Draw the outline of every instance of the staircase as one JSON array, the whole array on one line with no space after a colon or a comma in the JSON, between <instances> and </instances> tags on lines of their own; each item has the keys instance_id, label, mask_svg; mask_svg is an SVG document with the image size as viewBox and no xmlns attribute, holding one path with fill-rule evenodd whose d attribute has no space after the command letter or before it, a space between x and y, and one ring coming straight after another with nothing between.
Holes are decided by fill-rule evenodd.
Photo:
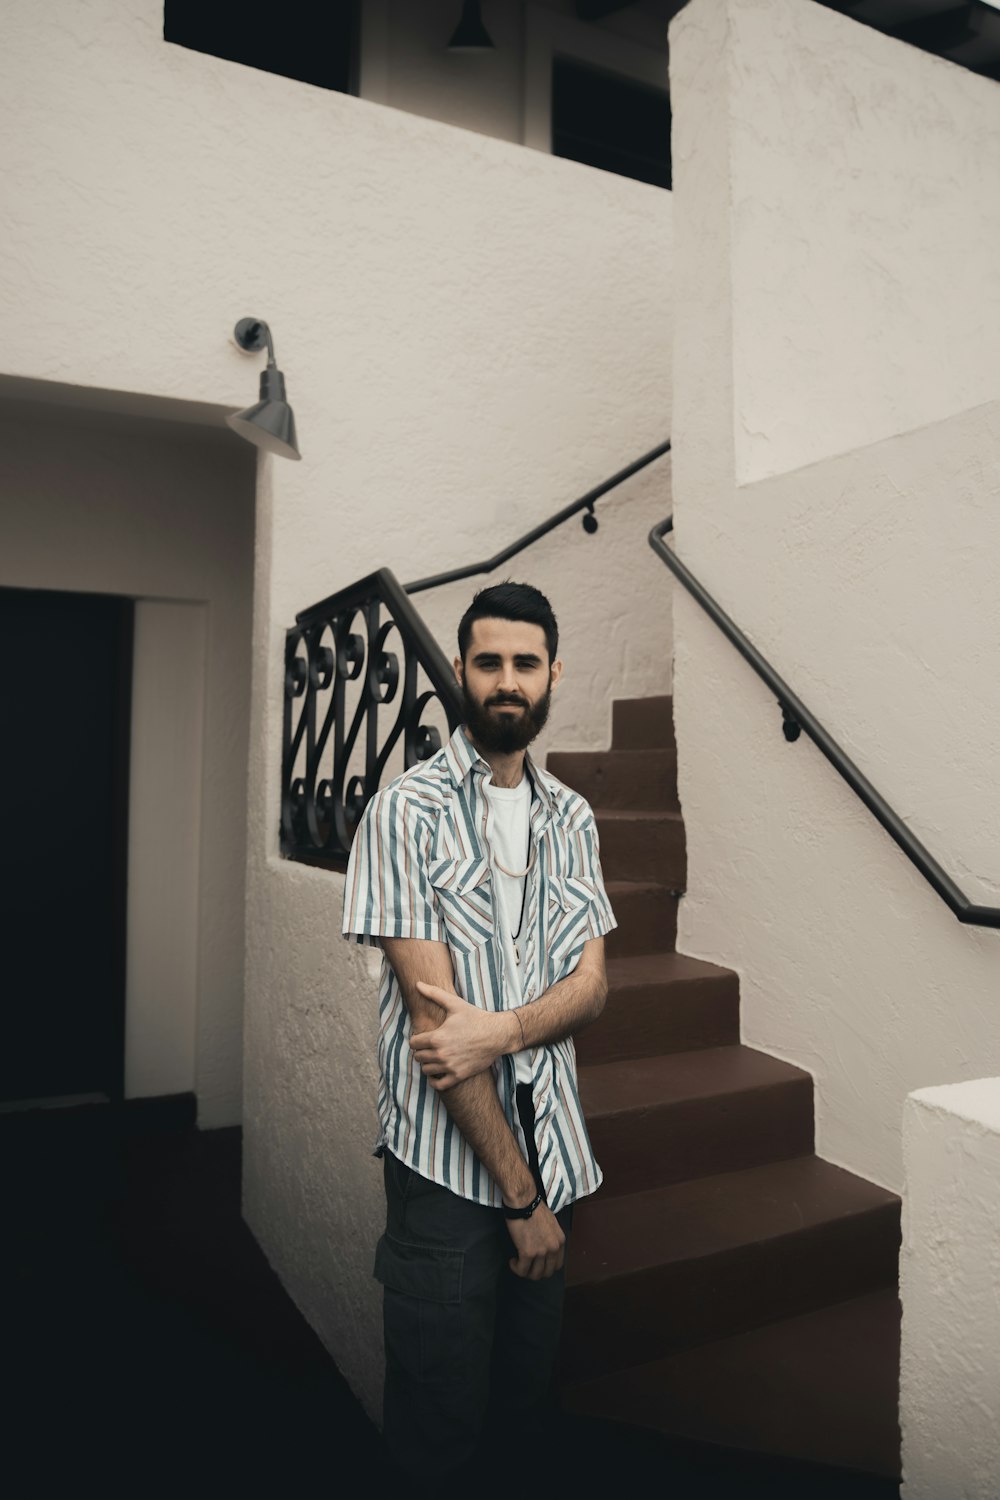
<instances>
[{"instance_id":1,"label":"staircase","mask_svg":"<svg viewBox=\"0 0 1000 1500\"><path fill-rule=\"evenodd\" d=\"M596 813L606 887L620 926L606 941L609 995L603 1016L576 1037L581 1097L604 1185L576 1207L570 1245L561 1365L562 1402L567 1410L732 1449L806 1460L893 1479L899 1478L898 1394L900 1201L898 1197L814 1155L813 1082L809 1073L739 1043L739 977L731 970L675 952L677 905L685 883L685 834L678 800L671 698L615 702L611 750L549 754L548 769L587 798Z\"/></svg>"}]
</instances>

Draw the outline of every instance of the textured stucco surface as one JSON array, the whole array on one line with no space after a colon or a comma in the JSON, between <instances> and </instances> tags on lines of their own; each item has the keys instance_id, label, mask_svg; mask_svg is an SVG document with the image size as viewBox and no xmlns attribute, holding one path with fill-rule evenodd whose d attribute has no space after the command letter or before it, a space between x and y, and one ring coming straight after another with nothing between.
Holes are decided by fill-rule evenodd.
<instances>
[{"instance_id":1,"label":"textured stucco surface","mask_svg":"<svg viewBox=\"0 0 1000 1500\"><path fill-rule=\"evenodd\" d=\"M671 27L672 78L679 131L676 171L675 513L677 551L974 902L1000 902L1000 810L994 788L1000 733L1000 614L994 563L1000 541L1000 406L994 402L951 416L949 391L939 392L940 419L856 450L738 487L731 444L734 383L747 372L732 330L746 306L730 267L740 264L738 142L744 130L729 105L753 59L733 60L738 17L774 9L769 0L692 1ZM823 1155L894 1189L901 1187L901 1111L909 1091L1000 1070L1000 1036L994 1023L1000 982L1000 934L958 922L806 737L788 745L772 695L688 594L675 590L675 690L681 800L688 844L688 892L680 908L679 946L741 972L744 1039L810 1070L816 1078L818 1148ZM897 72L934 62L902 47ZM837 61L848 88L855 41ZM812 16L826 38L826 12L792 4ZM859 122L877 155L878 124ZM821 114L826 96L819 90L809 108ZM770 33L769 56L787 28Z\"/></svg>"},{"instance_id":2,"label":"textured stucco surface","mask_svg":"<svg viewBox=\"0 0 1000 1500\"><path fill-rule=\"evenodd\" d=\"M7 15L0 65L0 136L4 177L3 374L200 403L219 414L254 400L262 359L243 356L231 338L234 322L247 313L268 319L297 420L303 462L263 459L258 467L247 842L243 1210L267 1255L373 1414L377 1410L382 1355L371 1259L381 1207L380 1165L369 1155L375 1127L375 988L365 957L340 939L341 879L278 858L278 815L284 631L298 610L383 563L409 578L486 555L663 438L670 429L670 194L442 124L211 58L162 42L162 6L151 0L60 1ZM666 690L670 679L669 581L646 545L646 530L670 509L667 467L612 500L595 539L575 527L515 570L550 588L566 631L567 674L553 731L562 745L607 742L610 688L622 695ZM429 609L443 636L453 631L460 603L455 593Z\"/></svg>"},{"instance_id":3,"label":"textured stucco surface","mask_svg":"<svg viewBox=\"0 0 1000 1500\"><path fill-rule=\"evenodd\" d=\"M729 6L717 0L715 9L728 10L732 188L736 475L741 483L815 462L995 398L1000 378L1000 270L994 248L1000 240L1000 113L997 83L914 49L809 0L754 0Z\"/></svg>"},{"instance_id":4,"label":"textured stucco surface","mask_svg":"<svg viewBox=\"0 0 1000 1500\"><path fill-rule=\"evenodd\" d=\"M907 1100L904 1117L906 1181L900 1285L904 1308L901 1357L903 1500L995 1500L1000 1472L1000 1184L1000 1077L920 1090Z\"/></svg>"}]
</instances>

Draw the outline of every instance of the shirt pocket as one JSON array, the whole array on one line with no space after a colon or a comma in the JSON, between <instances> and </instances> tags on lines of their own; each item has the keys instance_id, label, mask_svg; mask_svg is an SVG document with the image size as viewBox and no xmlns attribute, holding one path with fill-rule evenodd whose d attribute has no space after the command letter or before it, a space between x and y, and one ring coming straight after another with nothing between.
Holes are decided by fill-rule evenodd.
<instances>
[{"instance_id":1,"label":"shirt pocket","mask_svg":"<svg viewBox=\"0 0 1000 1500\"><path fill-rule=\"evenodd\" d=\"M482 858L445 858L432 861L428 868L428 878L436 896L439 912L444 922L450 946L461 952L470 953L483 946L493 935L493 911L491 878L487 861Z\"/></svg>"},{"instance_id":2,"label":"shirt pocket","mask_svg":"<svg viewBox=\"0 0 1000 1500\"><path fill-rule=\"evenodd\" d=\"M597 891L593 883L580 877L550 876L547 885L547 917L546 938L547 954L550 965L558 966L575 953L581 950L589 935L590 911L597 898Z\"/></svg>"}]
</instances>

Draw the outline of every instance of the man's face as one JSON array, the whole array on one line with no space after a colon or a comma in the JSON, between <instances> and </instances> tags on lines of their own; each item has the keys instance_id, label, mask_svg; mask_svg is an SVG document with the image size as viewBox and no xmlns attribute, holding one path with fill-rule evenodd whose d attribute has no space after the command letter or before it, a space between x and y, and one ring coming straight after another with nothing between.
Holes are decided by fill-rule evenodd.
<instances>
[{"instance_id":1,"label":"man's face","mask_svg":"<svg viewBox=\"0 0 1000 1500\"><path fill-rule=\"evenodd\" d=\"M482 749L505 755L526 748L536 737L547 720L552 690L562 674L562 662L558 660L550 665L545 632L539 624L488 618L474 621L464 664L459 657L454 660L456 676L463 690L466 726Z\"/></svg>"}]
</instances>

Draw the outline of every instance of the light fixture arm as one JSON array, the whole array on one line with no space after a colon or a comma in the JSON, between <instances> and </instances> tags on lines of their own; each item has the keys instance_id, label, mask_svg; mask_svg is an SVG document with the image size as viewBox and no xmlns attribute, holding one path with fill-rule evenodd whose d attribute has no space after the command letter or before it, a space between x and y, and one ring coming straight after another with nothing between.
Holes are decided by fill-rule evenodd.
<instances>
[{"instance_id":1,"label":"light fixture arm","mask_svg":"<svg viewBox=\"0 0 1000 1500\"><path fill-rule=\"evenodd\" d=\"M250 317L244 317L236 325L234 331L235 338L240 347L248 352L256 352L266 347L268 354L268 366L274 367L276 363L272 338L268 324L261 320Z\"/></svg>"},{"instance_id":2,"label":"light fixture arm","mask_svg":"<svg viewBox=\"0 0 1000 1500\"><path fill-rule=\"evenodd\" d=\"M237 345L246 352L258 352L267 348L267 365L259 373L259 401L243 411L227 413L225 422L243 438L268 451L292 459L301 459L297 444L293 411L287 401L284 375L277 367L271 333L266 321L245 316L234 327L234 337Z\"/></svg>"}]
</instances>

